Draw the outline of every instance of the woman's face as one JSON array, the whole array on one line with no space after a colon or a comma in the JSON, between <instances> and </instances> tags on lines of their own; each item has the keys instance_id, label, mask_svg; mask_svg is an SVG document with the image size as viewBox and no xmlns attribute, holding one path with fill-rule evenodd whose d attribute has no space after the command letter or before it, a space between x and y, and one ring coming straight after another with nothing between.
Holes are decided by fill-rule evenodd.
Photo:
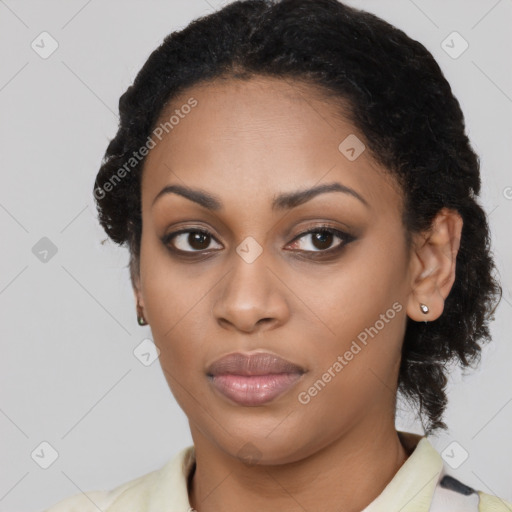
<instances>
[{"instance_id":1,"label":"woman's face","mask_svg":"<svg viewBox=\"0 0 512 512\"><path fill-rule=\"evenodd\" d=\"M402 199L397 187L370 158L357 129L334 114L334 107L297 84L261 77L247 81L214 82L191 88L173 101L173 109L162 120L173 119L159 135L145 162L142 184L142 210L143 226L137 294L160 354L160 362L172 392L188 418L195 445L204 444L244 460L248 455L270 465L296 461L323 448L349 432L366 439L384 427L394 428L394 403L401 347L406 325L406 304L411 291L404 227L401 222ZM302 372L267 376L208 375L210 365L227 354L272 353L302 368ZM305 195L300 201L286 200L289 195L332 184L339 189ZM174 192L158 194L171 185L189 190L189 198Z\"/></svg>"}]
</instances>

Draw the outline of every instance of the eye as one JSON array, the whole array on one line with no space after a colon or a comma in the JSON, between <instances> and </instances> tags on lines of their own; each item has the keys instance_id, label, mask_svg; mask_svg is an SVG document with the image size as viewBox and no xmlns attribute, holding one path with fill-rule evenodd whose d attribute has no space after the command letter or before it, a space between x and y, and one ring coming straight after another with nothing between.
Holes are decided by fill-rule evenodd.
<instances>
[{"instance_id":1,"label":"eye","mask_svg":"<svg viewBox=\"0 0 512 512\"><path fill-rule=\"evenodd\" d=\"M300 234L287 246L293 250L297 249L300 252L326 254L330 254L340 251L350 242L356 238L351 235L326 225L321 225ZM168 234L162 238L162 242L172 251L176 253L199 253L213 251L222 249L222 245L218 244L212 250L211 243L217 241L211 233L202 229L184 229ZM336 239L342 241L336 244Z\"/></svg>"},{"instance_id":2,"label":"eye","mask_svg":"<svg viewBox=\"0 0 512 512\"><path fill-rule=\"evenodd\" d=\"M210 243L216 239L207 231L198 229L183 230L169 234L163 238L164 245L170 246L170 249L179 252L187 252L191 253L204 251L210 248ZM192 248L192 250L188 250L187 246Z\"/></svg>"},{"instance_id":3,"label":"eye","mask_svg":"<svg viewBox=\"0 0 512 512\"><path fill-rule=\"evenodd\" d=\"M301 234L295 238L289 246L293 249L298 249L305 252L316 252L325 253L334 252L343 248L348 243L354 239L353 236L339 230L325 226L318 226ZM341 243L333 245L337 239L341 240Z\"/></svg>"}]
</instances>

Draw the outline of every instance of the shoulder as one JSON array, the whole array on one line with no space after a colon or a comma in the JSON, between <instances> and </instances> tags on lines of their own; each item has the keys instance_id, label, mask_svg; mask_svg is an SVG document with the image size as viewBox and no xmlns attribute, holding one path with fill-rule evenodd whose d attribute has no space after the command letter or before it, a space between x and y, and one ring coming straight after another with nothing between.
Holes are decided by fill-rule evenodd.
<instances>
[{"instance_id":1,"label":"shoulder","mask_svg":"<svg viewBox=\"0 0 512 512\"><path fill-rule=\"evenodd\" d=\"M126 482L110 490L96 490L74 494L54 504L41 512L99 512L124 512L128 510L135 512L145 512L157 510L165 510L169 511L187 509L188 502L187 485L187 477L195 463L195 454L194 445L182 449L169 459L164 465L157 469Z\"/></svg>"},{"instance_id":2,"label":"shoulder","mask_svg":"<svg viewBox=\"0 0 512 512\"><path fill-rule=\"evenodd\" d=\"M144 493L144 489L149 488L160 470L155 470L124 483L110 490L96 490L75 494L67 497L41 512L98 512L98 510L107 511L109 507L125 493L131 491Z\"/></svg>"},{"instance_id":3,"label":"shoulder","mask_svg":"<svg viewBox=\"0 0 512 512\"><path fill-rule=\"evenodd\" d=\"M495 496L486 493L481 491L477 491L480 499L479 508L479 512L512 512L512 503Z\"/></svg>"},{"instance_id":4,"label":"shoulder","mask_svg":"<svg viewBox=\"0 0 512 512\"><path fill-rule=\"evenodd\" d=\"M512 512L512 504L498 497L473 488L466 485L452 475L447 474L443 471L442 477L436 486L431 505L430 512L442 512L446 511L455 512Z\"/></svg>"}]
</instances>

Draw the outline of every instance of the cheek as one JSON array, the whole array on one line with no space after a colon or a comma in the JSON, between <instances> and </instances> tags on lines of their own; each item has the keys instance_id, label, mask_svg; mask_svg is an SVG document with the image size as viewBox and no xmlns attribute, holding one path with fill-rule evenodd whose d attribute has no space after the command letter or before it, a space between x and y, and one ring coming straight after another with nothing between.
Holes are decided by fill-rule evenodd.
<instances>
[{"instance_id":1,"label":"cheek","mask_svg":"<svg viewBox=\"0 0 512 512\"><path fill-rule=\"evenodd\" d=\"M308 382L315 381L330 369L337 376L329 381L325 389L330 388L330 392L321 391L325 399L336 398L336 393L346 394L345 390L352 390L351 396L346 396L347 405L358 408L358 404L350 401L355 397L353 390L359 388L362 394L371 399L375 386L382 388L382 381L391 388L399 359L406 324L404 284L405 264L403 249L399 243L392 245L381 239L375 238L366 242L344 259L342 265L312 279L306 275L300 277L300 289L306 291L303 300L309 306L306 311L308 320L299 331L306 333L304 339L312 366L312 375Z\"/></svg>"},{"instance_id":2,"label":"cheek","mask_svg":"<svg viewBox=\"0 0 512 512\"><path fill-rule=\"evenodd\" d=\"M211 286L206 280L198 276L192 265L182 265L174 263L166 251L153 246L149 246L141 251L141 284L147 318L150 324L155 343L160 350L160 360L170 368L182 371L185 363L190 367L206 340L207 336L205 323L209 314L206 296Z\"/></svg>"},{"instance_id":3,"label":"cheek","mask_svg":"<svg viewBox=\"0 0 512 512\"><path fill-rule=\"evenodd\" d=\"M360 241L359 245L351 247L337 265L324 268L318 268L313 272L296 272L286 278L293 283L293 289L306 306L305 311L309 321L322 331L321 339L330 344L337 345L339 340L348 340L356 337L361 333L363 340L365 329L371 328L382 316L386 327L378 330L387 331L392 338L400 329L400 322L395 320L397 313L405 308L405 285L406 265L403 250L399 243L391 244L376 236L369 237Z\"/></svg>"},{"instance_id":4,"label":"cheek","mask_svg":"<svg viewBox=\"0 0 512 512\"><path fill-rule=\"evenodd\" d=\"M187 414L197 406L197 398L200 394L198 377L203 373L203 360L201 355L207 351L208 333L204 323L209 314L205 309L207 302L203 299L208 290L198 283L194 286L178 272L167 271L162 275L157 275L156 265L146 279L146 307L152 316L148 315L154 342L160 351L159 362L170 389L176 401Z\"/></svg>"}]
</instances>

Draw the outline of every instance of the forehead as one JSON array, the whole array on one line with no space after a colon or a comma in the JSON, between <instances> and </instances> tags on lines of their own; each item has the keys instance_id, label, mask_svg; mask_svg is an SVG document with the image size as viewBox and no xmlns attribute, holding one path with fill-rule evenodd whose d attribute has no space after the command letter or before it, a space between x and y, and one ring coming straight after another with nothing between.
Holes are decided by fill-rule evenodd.
<instances>
[{"instance_id":1,"label":"forehead","mask_svg":"<svg viewBox=\"0 0 512 512\"><path fill-rule=\"evenodd\" d=\"M266 77L256 77L248 80L218 80L193 86L174 98L162 114L157 126L167 126L160 141L154 138L156 145L149 153L145 161L142 188L143 209L149 208L150 203L162 188L171 183L200 187L224 198L226 202L247 204L247 197L270 203L276 192L307 188L326 182L337 181L356 190L377 208L396 203L400 196L399 188L374 161L364 146L364 136L343 116L342 103L338 104L322 95L319 89L305 83Z\"/></svg>"}]
</instances>

